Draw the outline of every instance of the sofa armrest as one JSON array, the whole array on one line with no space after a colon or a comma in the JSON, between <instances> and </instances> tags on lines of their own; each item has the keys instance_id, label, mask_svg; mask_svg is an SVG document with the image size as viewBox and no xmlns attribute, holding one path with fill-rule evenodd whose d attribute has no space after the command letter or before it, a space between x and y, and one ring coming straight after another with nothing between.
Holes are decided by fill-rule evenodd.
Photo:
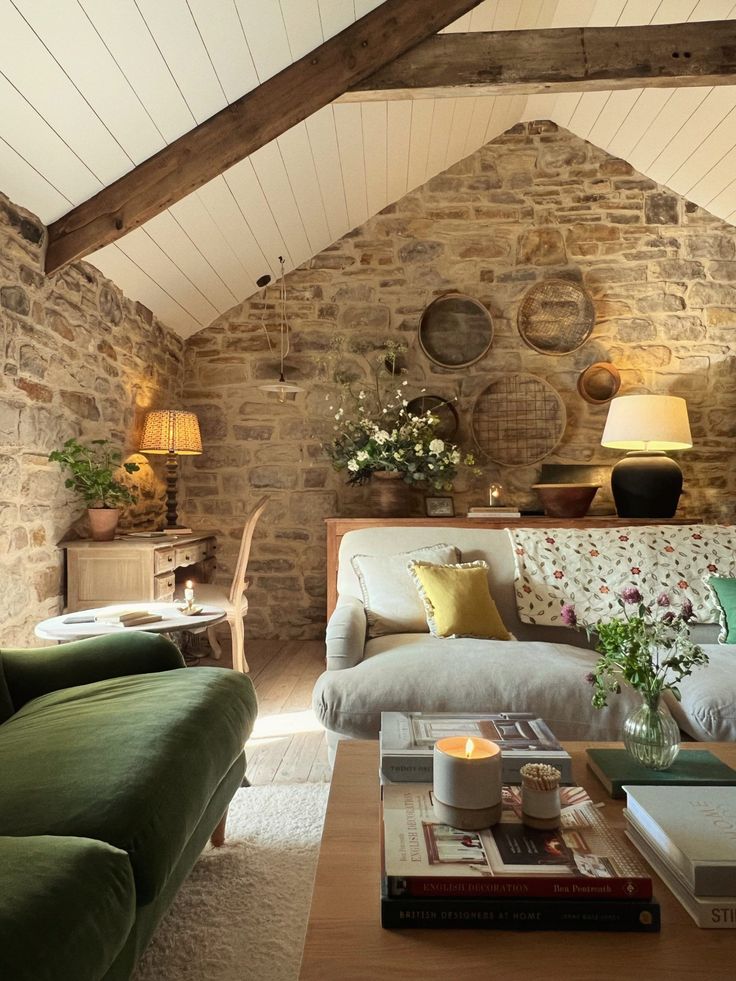
<instances>
[{"instance_id":1,"label":"sofa armrest","mask_svg":"<svg viewBox=\"0 0 736 981\"><path fill-rule=\"evenodd\" d=\"M115 634L75 641L52 647L20 650L3 649L0 653L6 681L15 712L27 702L46 693L110 678L181 668L185 666L182 655L173 643L161 635L139 631L126 634Z\"/></svg>"},{"instance_id":2,"label":"sofa armrest","mask_svg":"<svg viewBox=\"0 0 736 981\"><path fill-rule=\"evenodd\" d=\"M363 659L367 625L365 610L362 602L356 598L348 596L340 599L327 625L326 634L326 666L329 671L352 667Z\"/></svg>"}]
</instances>

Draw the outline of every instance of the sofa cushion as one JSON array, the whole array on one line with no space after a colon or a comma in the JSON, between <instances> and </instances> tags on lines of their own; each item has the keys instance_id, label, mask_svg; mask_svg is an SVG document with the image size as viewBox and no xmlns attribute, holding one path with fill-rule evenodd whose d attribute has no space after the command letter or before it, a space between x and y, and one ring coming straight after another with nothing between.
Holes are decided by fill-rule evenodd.
<instances>
[{"instance_id":1,"label":"sofa cushion","mask_svg":"<svg viewBox=\"0 0 736 981\"><path fill-rule=\"evenodd\" d=\"M702 648L709 657L709 664L696 669L691 676L684 678L679 685L682 700L678 703L673 697L668 696L667 703L674 718L682 730L695 739L701 741L736 741L736 686L734 679L736 672L736 644L702 644Z\"/></svg>"},{"instance_id":2,"label":"sofa cushion","mask_svg":"<svg viewBox=\"0 0 736 981\"><path fill-rule=\"evenodd\" d=\"M454 545L436 544L411 551L380 555L358 554L352 556L351 563L359 582L366 613L369 638L405 632L426 632L428 629L424 607L408 571L408 562L413 559L445 564L458 562L461 558L458 550Z\"/></svg>"},{"instance_id":3,"label":"sofa cushion","mask_svg":"<svg viewBox=\"0 0 736 981\"><path fill-rule=\"evenodd\" d=\"M510 640L510 635L503 623L489 591L487 575L488 565L483 560L472 563L448 565L439 565L411 560L408 567L424 605L427 623L432 635L445 638L470 637L503 640Z\"/></svg>"},{"instance_id":4,"label":"sofa cushion","mask_svg":"<svg viewBox=\"0 0 736 981\"><path fill-rule=\"evenodd\" d=\"M610 700L609 707L600 711L591 705L592 689L585 679L598 658L593 652L567 645L538 642L498 641L463 638L448 640L425 635L404 634L372 640L366 646L365 659L352 668L322 673L315 686L313 704L318 717L327 729L355 738L378 738L381 711L472 712L529 711L545 719L559 739L620 739L624 718L641 700L629 688Z\"/></svg>"},{"instance_id":5,"label":"sofa cushion","mask_svg":"<svg viewBox=\"0 0 736 981\"><path fill-rule=\"evenodd\" d=\"M244 675L218 668L196 668L118 678L67 689L33 699L0 728L0 834L27 835L72 835L104 841L127 852L133 869L139 905L155 898L177 861L219 783L241 753L256 716L256 701L252 683Z\"/></svg>"},{"instance_id":6,"label":"sofa cushion","mask_svg":"<svg viewBox=\"0 0 736 981\"><path fill-rule=\"evenodd\" d=\"M131 866L126 853L102 842L81 838L37 836L33 837L0 837L0 977L11 981L57 981L61 978L96 979L103 977L125 943L135 918L135 891Z\"/></svg>"},{"instance_id":7,"label":"sofa cushion","mask_svg":"<svg viewBox=\"0 0 736 981\"><path fill-rule=\"evenodd\" d=\"M709 584L720 611L719 621L720 631L718 640L724 644L736 644L736 579L732 578L710 577Z\"/></svg>"}]
</instances>

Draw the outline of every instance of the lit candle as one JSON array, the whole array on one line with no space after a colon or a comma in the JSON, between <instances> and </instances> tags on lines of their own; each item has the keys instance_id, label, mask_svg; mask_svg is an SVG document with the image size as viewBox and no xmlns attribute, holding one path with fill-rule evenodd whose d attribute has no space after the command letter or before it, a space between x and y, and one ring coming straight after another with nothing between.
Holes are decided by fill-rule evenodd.
<instances>
[{"instance_id":1,"label":"lit candle","mask_svg":"<svg viewBox=\"0 0 736 981\"><path fill-rule=\"evenodd\" d=\"M464 830L478 830L495 824L501 816L502 802L502 760L500 746L488 739L457 736L440 739L435 743L433 760L434 772L433 783L435 816L443 823Z\"/></svg>"},{"instance_id":2,"label":"lit candle","mask_svg":"<svg viewBox=\"0 0 736 981\"><path fill-rule=\"evenodd\" d=\"M502 486L496 483L489 484L489 502L490 506L498 506L501 504Z\"/></svg>"},{"instance_id":3,"label":"lit candle","mask_svg":"<svg viewBox=\"0 0 736 981\"><path fill-rule=\"evenodd\" d=\"M184 596L185 600L188 605L191 606L194 600L194 595L193 582L189 580L185 582Z\"/></svg>"}]
</instances>

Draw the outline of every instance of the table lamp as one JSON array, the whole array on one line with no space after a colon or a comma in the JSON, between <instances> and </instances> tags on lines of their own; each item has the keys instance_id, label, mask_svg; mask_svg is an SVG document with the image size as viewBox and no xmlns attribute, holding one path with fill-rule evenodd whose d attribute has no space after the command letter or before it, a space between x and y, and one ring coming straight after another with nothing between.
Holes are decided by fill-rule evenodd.
<instances>
[{"instance_id":1,"label":"table lamp","mask_svg":"<svg viewBox=\"0 0 736 981\"><path fill-rule=\"evenodd\" d=\"M682 489L683 478L679 465L666 455L666 451L692 448L692 443L686 403L683 398L665 395L629 395L615 398L611 401L601 443L604 447L628 450L627 455L614 466L611 475L611 487L618 515L625 518L670 518L674 516Z\"/></svg>"},{"instance_id":2,"label":"table lamp","mask_svg":"<svg viewBox=\"0 0 736 981\"><path fill-rule=\"evenodd\" d=\"M147 413L140 445L140 452L147 454L166 454L166 528L177 528L177 494L178 466L177 455L198 455L202 453L202 443L197 415L192 412L173 410L154 410Z\"/></svg>"}]
</instances>

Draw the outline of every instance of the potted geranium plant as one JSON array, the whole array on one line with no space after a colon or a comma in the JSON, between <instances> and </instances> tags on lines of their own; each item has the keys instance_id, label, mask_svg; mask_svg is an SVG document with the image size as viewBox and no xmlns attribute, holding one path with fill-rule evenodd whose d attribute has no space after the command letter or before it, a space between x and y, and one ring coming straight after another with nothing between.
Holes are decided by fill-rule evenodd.
<instances>
[{"instance_id":1,"label":"potted geranium plant","mask_svg":"<svg viewBox=\"0 0 736 981\"><path fill-rule=\"evenodd\" d=\"M121 452L111 447L107 439L93 439L87 447L72 437L64 443L62 449L52 451L49 455L49 460L56 462L72 473L66 480L64 486L77 492L87 504L92 539L102 541L113 540L119 519L121 506L137 502L132 489L119 480L120 472L131 474L141 469L135 462L121 462Z\"/></svg>"},{"instance_id":2,"label":"potted geranium plant","mask_svg":"<svg viewBox=\"0 0 736 981\"><path fill-rule=\"evenodd\" d=\"M593 687L592 704L598 708L605 707L611 694L619 693L623 682L642 695L642 705L633 711L624 722L624 744L631 755L647 768L658 770L667 769L674 761L679 751L680 730L661 699L663 692L669 691L678 702L681 698L679 683L697 667L708 663L708 655L690 639L689 629L693 616L692 602L686 597L676 609L667 591L662 591L654 602L646 603L638 587L632 585L623 589L618 599L623 615L588 625L579 622L572 604L562 605L561 618L565 625L585 629L589 638L595 637L599 660L587 679Z\"/></svg>"}]
</instances>

